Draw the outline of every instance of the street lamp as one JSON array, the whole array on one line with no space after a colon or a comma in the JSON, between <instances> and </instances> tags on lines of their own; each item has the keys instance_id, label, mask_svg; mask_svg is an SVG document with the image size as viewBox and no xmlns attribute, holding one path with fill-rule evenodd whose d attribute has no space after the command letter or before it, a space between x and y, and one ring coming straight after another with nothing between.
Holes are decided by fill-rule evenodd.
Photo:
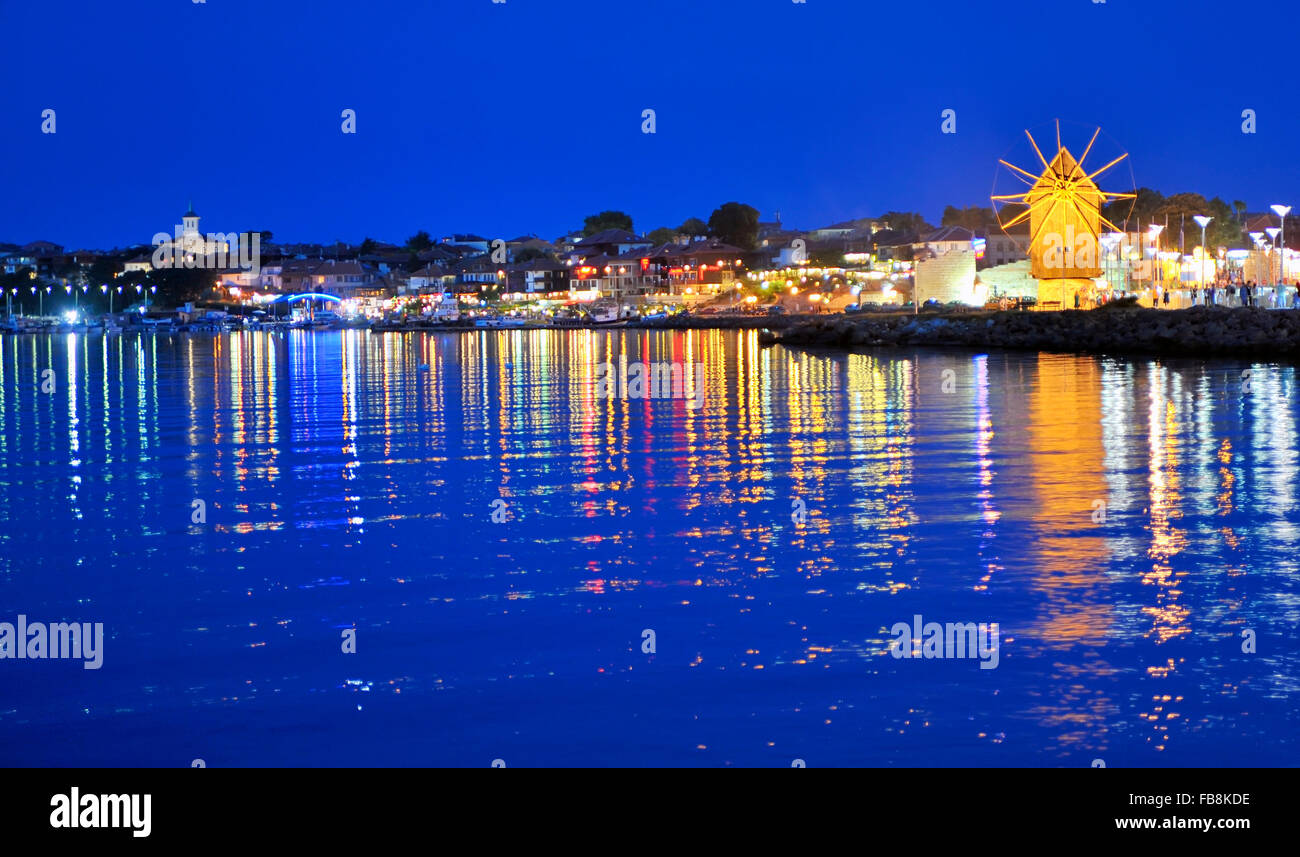
<instances>
[{"instance_id":1,"label":"street lamp","mask_svg":"<svg viewBox=\"0 0 1300 857\"><path fill-rule=\"evenodd\" d=\"M1202 242L1201 246L1202 254L1202 266L1201 287L1206 289L1205 264L1206 256L1208 252L1206 241L1206 230L1208 223L1213 220L1213 216L1196 215L1193 219L1200 225L1202 232Z\"/></svg>"},{"instance_id":2,"label":"street lamp","mask_svg":"<svg viewBox=\"0 0 1300 857\"><path fill-rule=\"evenodd\" d=\"M1119 255L1117 251L1120 241L1123 237L1122 233L1114 232L1110 232L1101 236L1100 241L1106 256L1106 271L1108 284L1113 294L1114 288L1114 277L1111 272L1109 261L1112 255L1114 255L1117 263L1116 270L1118 269Z\"/></svg>"},{"instance_id":3,"label":"street lamp","mask_svg":"<svg viewBox=\"0 0 1300 857\"><path fill-rule=\"evenodd\" d=\"M1268 235L1274 247L1278 246L1277 238L1281 230L1279 227L1269 227L1264 230ZM1271 252L1270 251L1269 275L1272 280ZM1271 283L1270 285L1275 285Z\"/></svg>"},{"instance_id":4,"label":"street lamp","mask_svg":"<svg viewBox=\"0 0 1300 857\"><path fill-rule=\"evenodd\" d=\"M1281 246L1283 251L1281 276L1284 284L1285 282L1285 234L1284 230L1285 224L1285 218L1291 209L1291 206L1279 204L1275 204L1270 207L1279 217L1281 225L1280 233L1281 235Z\"/></svg>"},{"instance_id":5,"label":"street lamp","mask_svg":"<svg viewBox=\"0 0 1300 857\"><path fill-rule=\"evenodd\" d=\"M1264 241L1264 232L1249 232L1247 236L1251 239L1256 251L1262 253ZM1260 277L1259 266L1256 262L1255 269L1256 278Z\"/></svg>"},{"instance_id":6,"label":"street lamp","mask_svg":"<svg viewBox=\"0 0 1300 857\"><path fill-rule=\"evenodd\" d=\"M1281 225L1281 238L1279 246L1281 250L1280 277L1281 282L1278 291L1278 306L1284 305L1286 281L1285 270L1286 251L1285 240L1285 218L1291 209L1289 205L1275 204L1270 207L1279 217Z\"/></svg>"},{"instance_id":7,"label":"street lamp","mask_svg":"<svg viewBox=\"0 0 1300 857\"><path fill-rule=\"evenodd\" d=\"M1151 272L1151 289L1153 304L1155 306L1157 298L1156 272L1160 268L1159 261L1159 237L1165 227L1160 224L1151 223L1149 229L1152 245L1153 256ZM1163 280L1162 271L1160 271L1161 275L1161 283Z\"/></svg>"}]
</instances>

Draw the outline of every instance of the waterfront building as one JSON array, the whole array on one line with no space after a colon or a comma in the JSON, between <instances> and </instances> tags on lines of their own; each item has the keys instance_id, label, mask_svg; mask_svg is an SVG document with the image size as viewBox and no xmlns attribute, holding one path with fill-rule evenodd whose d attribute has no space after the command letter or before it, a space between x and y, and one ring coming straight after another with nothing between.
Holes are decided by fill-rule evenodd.
<instances>
[{"instance_id":1,"label":"waterfront building","mask_svg":"<svg viewBox=\"0 0 1300 857\"><path fill-rule=\"evenodd\" d=\"M490 250L490 241L484 237L473 234L462 234L458 233L450 236L442 237L440 244L449 245L455 247L462 247L471 248L485 254Z\"/></svg>"},{"instance_id":2,"label":"waterfront building","mask_svg":"<svg viewBox=\"0 0 1300 857\"><path fill-rule=\"evenodd\" d=\"M288 294L309 293L325 293L341 297L351 297L374 292L378 278L374 271L365 267L358 261L327 260L293 260L283 263L280 274L280 291Z\"/></svg>"},{"instance_id":3,"label":"waterfront building","mask_svg":"<svg viewBox=\"0 0 1300 857\"><path fill-rule=\"evenodd\" d=\"M398 293L417 294L442 293L454 287L456 280L456 275L454 271L439 265L428 264L411 273L406 280L404 289L399 288Z\"/></svg>"},{"instance_id":4,"label":"waterfront building","mask_svg":"<svg viewBox=\"0 0 1300 857\"><path fill-rule=\"evenodd\" d=\"M219 236L207 238L201 233L199 225L200 218L191 205L174 231L171 240L166 240L167 233L159 232L154 237L150 269L157 267L189 267L202 266L205 260L216 258L227 261L233 248L230 243Z\"/></svg>"},{"instance_id":5,"label":"waterfront building","mask_svg":"<svg viewBox=\"0 0 1300 857\"><path fill-rule=\"evenodd\" d=\"M456 275L455 283L462 287L460 291L482 291L498 287L504 280L504 265L494 263L489 259L481 256L456 263L453 269Z\"/></svg>"},{"instance_id":6,"label":"waterfront building","mask_svg":"<svg viewBox=\"0 0 1300 857\"><path fill-rule=\"evenodd\" d=\"M537 258L525 262L511 264L506 267L506 290L509 295L529 296L550 295L567 292L569 288L570 268L560 262L547 258Z\"/></svg>"},{"instance_id":7,"label":"waterfront building","mask_svg":"<svg viewBox=\"0 0 1300 857\"><path fill-rule=\"evenodd\" d=\"M597 256L618 257L631 253L651 249L652 243L628 231L619 229L608 229L584 238L577 242L568 254L575 262Z\"/></svg>"},{"instance_id":8,"label":"waterfront building","mask_svg":"<svg viewBox=\"0 0 1300 857\"><path fill-rule=\"evenodd\" d=\"M47 241L33 241L23 246L17 251L10 254L4 261L4 273L12 274L28 267L40 277L52 276L55 260L63 251L63 246Z\"/></svg>"},{"instance_id":9,"label":"waterfront building","mask_svg":"<svg viewBox=\"0 0 1300 857\"><path fill-rule=\"evenodd\" d=\"M576 298L585 300L600 297L610 298L620 303L636 302L653 291L658 282L658 276L650 272L649 259L635 254L621 256L607 256L601 255L589 257L570 267L570 291Z\"/></svg>"}]
</instances>

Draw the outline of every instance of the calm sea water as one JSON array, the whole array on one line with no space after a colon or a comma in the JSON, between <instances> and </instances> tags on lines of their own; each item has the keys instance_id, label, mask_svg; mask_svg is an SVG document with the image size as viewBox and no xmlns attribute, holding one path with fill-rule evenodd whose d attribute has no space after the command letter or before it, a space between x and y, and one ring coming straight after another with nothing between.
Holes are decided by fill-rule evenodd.
<instances>
[{"instance_id":1,"label":"calm sea water","mask_svg":"<svg viewBox=\"0 0 1300 857\"><path fill-rule=\"evenodd\" d=\"M0 337L0 620L104 622L103 668L66 660L0 660L0 764L69 766L422 765L553 765L836 766L1300 765L1298 409L1293 365L904 350L846 357L760 348L754 332L508 332L424 336L368 333ZM596 398L596 367L620 358L704 364L704 403ZM972 659L895 659L890 628L919 614L925 622L999 622L1002 640L996 669ZM356 628L356 654L342 652L342 630Z\"/></svg>"}]
</instances>

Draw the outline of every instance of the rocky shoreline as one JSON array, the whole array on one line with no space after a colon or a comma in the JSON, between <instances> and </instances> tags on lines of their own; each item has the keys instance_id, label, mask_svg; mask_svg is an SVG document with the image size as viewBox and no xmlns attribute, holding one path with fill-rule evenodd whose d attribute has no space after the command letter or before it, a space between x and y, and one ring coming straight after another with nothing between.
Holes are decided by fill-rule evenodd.
<instances>
[{"instance_id":1,"label":"rocky shoreline","mask_svg":"<svg viewBox=\"0 0 1300 857\"><path fill-rule=\"evenodd\" d=\"M624 325L629 328L647 329L696 330L702 329L735 330L763 329L770 330L785 330L810 321L832 317L809 314L769 315L765 314L733 315L722 314L712 315L695 315L681 314L658 319L632 319Z\"/></svg>"},{"instance_id":2,"label":"rocky shoreline","mask_svg":"<svg viewBox=\"0 0 1300 857\"><path fill-rule=\"evenodd\" d=\"M798 347L848 349L897 346L947 346L1068 352L1150 354L1192 356L1294 356L1300 353L1300 311L1213 307L1195 307L1180 311L1132 307L1105 308L1056 312L1009 312L846 317L836 316L804 321L781 332L763 333L763 343Z\"/></svg>"}]
</instances>

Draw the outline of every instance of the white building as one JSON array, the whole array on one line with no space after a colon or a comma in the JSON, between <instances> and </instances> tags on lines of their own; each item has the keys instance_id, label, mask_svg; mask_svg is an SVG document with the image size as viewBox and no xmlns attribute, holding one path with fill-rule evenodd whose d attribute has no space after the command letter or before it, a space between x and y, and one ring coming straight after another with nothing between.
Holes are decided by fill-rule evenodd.
<instances>
[{"instance_id":1,"label":"white building","mask_svg":"<svg viewBox=\"0 0 1300 857\"><path fill-rule=\"evenodd\" d=\"M156 233L153 238L155 249L152 256L153 269L188 267L205 267L205 260L214 260L213 265L223 268L230 264L231 236L214 236L210 239L204 237L199 228L199 217L191 206L171 236L164 232Z\"/></svg>"}]
</instances>

